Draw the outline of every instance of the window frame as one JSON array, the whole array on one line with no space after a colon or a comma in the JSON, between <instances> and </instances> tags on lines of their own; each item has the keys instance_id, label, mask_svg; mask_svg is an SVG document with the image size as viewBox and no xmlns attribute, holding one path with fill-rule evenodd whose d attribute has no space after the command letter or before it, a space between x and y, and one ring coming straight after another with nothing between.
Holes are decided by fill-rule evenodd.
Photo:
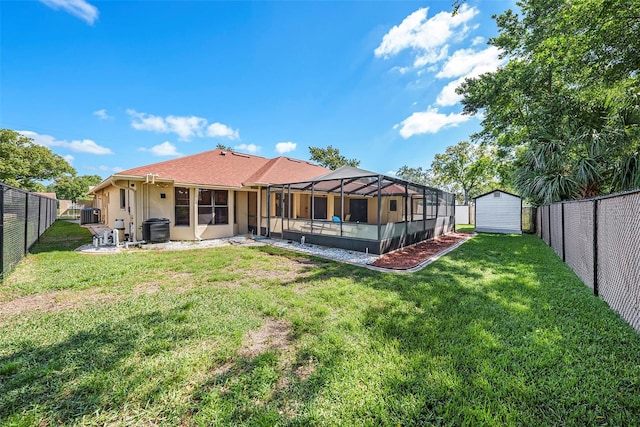
<instances>
[{"instance_id":1,"label":"window frame","mask_svg":"<svg viewBox=\"0 0 640 427\"><path fill-rule=\"evenodd\" d=\"M189 227L190 225L191 214L190 209L190 189L187 187L174 187L174 226L185 227ZM187 209L186 222L181 217L185 214L178 214L179 209L184 211L185 207ZM186 193L186 204L178 202L184 202L185 199L178 196L181 191Z\"/></svg>"},{"instance_id":2,"label":"window frame","mask_svg":"<svg viewBox=\"0 0 640 427\"><path fill-rule=\"evenodd\" d=\"M198 226L229 225L229 190L219 190L198 188ZM206 215L209 218L204 223L201 218ZM207 194L207 196L203 198L202 194Z\"/></svg>"}]
</instances>

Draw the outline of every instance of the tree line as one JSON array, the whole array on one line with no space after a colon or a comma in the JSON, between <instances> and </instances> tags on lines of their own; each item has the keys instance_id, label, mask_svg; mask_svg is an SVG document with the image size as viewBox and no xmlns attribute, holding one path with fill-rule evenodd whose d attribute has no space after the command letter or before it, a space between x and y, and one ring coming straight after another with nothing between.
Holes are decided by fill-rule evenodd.
<instances>
[{"instance_id":1,"label":"tree line","mask_svg":"<svg viewBox=\"0 0 640 427\"><path fill-rule=\"evenodd\" d=\"M15 131L7 129L0 129L0 182L30 191L41 192L55 192L58 199L63 199L76 201L87 198L86 194L90 187L101 182L102 178L98 175L77 175L77 171L61 156L54 153L47 147L34 143L33 139L27 137ZM42 183L49 181L48 186Z\"/></svg>"},{"instance_id":2,"label":"tree line","mask_svg":"<svg viewBox=\"0 0 640 427\"><path fill-rule=\"evenodd\" d=\"M462 103L466 114L483 114L482 130L473 137L474 141L494 148L498 161L510 165L500 171L502 180L511 183L518 192L536 205L563 200L587 197L640 187L640 43L640 2L624 0L523 0L517 3L521 9L520 15L511 10L494 17L499 29L498 36L489 40L489 44L500 48L508 62L504 67L463 83L457 92L464 96Z\"/></svg>"}]
</instances>

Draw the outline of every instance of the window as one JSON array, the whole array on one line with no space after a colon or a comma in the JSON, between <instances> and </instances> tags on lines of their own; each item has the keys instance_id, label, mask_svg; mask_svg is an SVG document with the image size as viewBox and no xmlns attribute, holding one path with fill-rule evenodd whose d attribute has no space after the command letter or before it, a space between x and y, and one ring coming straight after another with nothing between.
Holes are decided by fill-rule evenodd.
<instances>
[{"instance_id":1,"label":"window","mask_svg":"<svg viewBox=\"0 0 640 427\"><path fill-rule=\"evenodd\" d=\"M175 226L190 226L190 211L189 190L188 188L180 187L175 187Z\"/></svg>"},{"instance_id":2,"label":"window","mask_svg":"<svg viewBox=\"0 0 640 427\"><path fill-rule=\"evenodd\" d=\"M390 206L389 210L394 212L397 211L397 200L390 200Z\"/></svg>"},{"instance_id":3,"label":"window","mask_svg":"<svg viewBox=\"0 0 640 427\"><path fill-rule=\"evenodd\" d=\"M125 189L120 189L120 209L125 209L126 207L126 194Z\"/></svg>"},{"instance_id":4,"label":"window","mask_svg":"<svg viewBox=\"0 0 640 427\"><path fill-rule=\"evenodd\" d=\"M198 189L198 224L202 225L225 224L229 224L228 211L228 191L224 190L220 190Z\"/></svg>"},{"instance_id":5,"label":"window","mask_svg":"<svg viewBox=\"0 0 640 427\"><path fill-rule=\"evenodd\" d=\"M214 224L229 224L228 211L228 191L214 191L215 195L214 200Z\"/></svg>"},{"instance_id":6,"label":"window","mask_svg":"<svg viewBox=\"0 0 640 427\"><path fill-rule=\"evenodd\" d=\"M284 195L284 201L281 193L275 193L275 216L280 217L289 218L289 199L287 194ZM283 211L284 208L284 213Z\"/></svg>"}]
</instances>

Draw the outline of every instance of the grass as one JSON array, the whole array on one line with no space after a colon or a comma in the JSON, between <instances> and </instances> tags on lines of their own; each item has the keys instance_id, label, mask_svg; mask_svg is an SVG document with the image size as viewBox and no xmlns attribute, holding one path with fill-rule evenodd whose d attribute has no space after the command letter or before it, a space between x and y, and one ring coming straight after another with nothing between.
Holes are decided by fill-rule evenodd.
<instances>
[{"instance_id":1,"label":"grass","mask_svg":"<svg viewBox=\"0 0 640 427\"><path fill-rule=\"evenodd\" d=\"M0 409L0 425L349 425L640 425L640 336L582 284L538 237L481 234L419 273L408 275L384 274L266 247L224 247L171 252L141 251L99 256L68 252L67 246L41 240L49 249L28 256L0 288ZM274 322L289 329L284 342L265 332ZM28 302L49 298L50 305L34 310ZM24 306L21 313L2 314L2 307ZM263 342L250 338L263 331Z\"/></svg>"}]
</instances>

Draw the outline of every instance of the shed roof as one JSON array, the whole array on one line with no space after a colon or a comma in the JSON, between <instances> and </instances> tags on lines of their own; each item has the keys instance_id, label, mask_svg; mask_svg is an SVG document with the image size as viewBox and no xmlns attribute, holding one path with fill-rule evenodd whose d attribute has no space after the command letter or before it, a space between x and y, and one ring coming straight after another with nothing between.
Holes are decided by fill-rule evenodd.
<instances>
[{"instance_id":1,"label":"shed roof","mask_svg":"<svg viewBox=\"0 0 640 427\"><path fill-rule=\"evenodd\" d=\"M482 197L486 196L495 192L499 192L513 196L518 198L522 198L521 197L515 194L503 190L497 189L495 189L477 196L473 198L474 200Z\"/></svg>"}]
</instances>

